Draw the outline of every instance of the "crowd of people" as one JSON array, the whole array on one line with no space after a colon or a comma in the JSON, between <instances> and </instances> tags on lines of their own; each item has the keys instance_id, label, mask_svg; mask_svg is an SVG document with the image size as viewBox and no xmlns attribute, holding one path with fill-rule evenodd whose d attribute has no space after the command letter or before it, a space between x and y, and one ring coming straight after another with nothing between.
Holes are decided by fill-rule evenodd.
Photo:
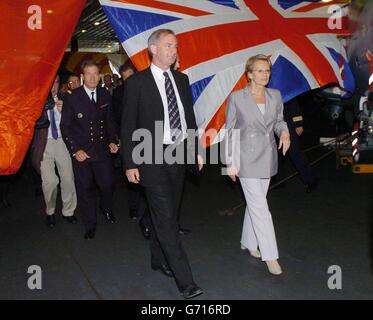
<instances>
[{"instance_id":1,"label":"crowd of people","mask_svg":"<svg viewBox=\"0 0 373 320\"><path fill-rule=\"evenodd\" d=\"M99 189L100 201L99 209L108 223L116 223L112 200L114 188L113 159L122 166L127 185L130 218L138 220L144 236L149 240L151 256L151 268L173 278L179 290L186 300L202 294L203 290L195 283L187 256L181 241L180 234L188 234L190 230L181 228L179 215L186 169L191 167L184 162L138 163L133 155L141 142L133 138L136 130L145 129L155 138L157 121L161 121L163 130L160 139L153 139L149 146L153 153L160 149L165 158L168 151L172 156L181 151L192 157L193 172L198 174L202 169L204 161L197 148L191 148L188 142L188 132L197 128L188 76L178 71L177 38L173 30L161 29L154 32L148 39L148 50L152 63L147 69L137 73L130 61L121 66L119 71L121 78L104 75L104 84L100 86L100 69L94 61L85 61L81 66L82 76L71 74L61 91L60 78L56 76L41 115L35 126L35 132L30 151L30 160L37 173L41 176L42 191L45 202L46 224L52 228L56 223L56 204L59 184L61 189L62 215L67 222L75 224L78 220L75 213L78 206L85 230L84 238L88 240L95 237L97 225L96 190ZM248 58L245 70L248 84L245 88L230 94L226 111L227 144L233 145L238 142L232 140L234 130L240 130L240 154L228 154L227 173L234 182L238 178L243 189L247 205L242 229L241 248L248 251L254 257L266 262L269 272L275 275L282 275L273 222L266 198L271 177L277 174L278 160L278 149L285 155L289 149L293 161L298 169L307 188L312 189L318 181L301 152L297 137L302 134L301 115L286 115L280 92L274 89L267 88L271 72L271 60L266 56L261 54ZM278 147L275 138L276 134L279 140Z\"/></svg>"}]
</instances>

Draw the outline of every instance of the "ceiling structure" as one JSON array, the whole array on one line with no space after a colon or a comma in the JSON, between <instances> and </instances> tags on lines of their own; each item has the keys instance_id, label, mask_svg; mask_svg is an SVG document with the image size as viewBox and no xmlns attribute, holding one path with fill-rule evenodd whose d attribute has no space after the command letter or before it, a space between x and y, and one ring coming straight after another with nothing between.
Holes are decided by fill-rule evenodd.
<instances>
[{"instance_id":1,"label":"ceiling structure","mask_svg":"<svg viewBox=\"0 0 373 320\"><path fill-rule=\"evenodd\" d=\"M70 43L66 51L94 52L115 53L124 53L124 51L102 8L98 0L87 0L86 5L82 13L74 32Z\"/></svg>"}]
</instances>

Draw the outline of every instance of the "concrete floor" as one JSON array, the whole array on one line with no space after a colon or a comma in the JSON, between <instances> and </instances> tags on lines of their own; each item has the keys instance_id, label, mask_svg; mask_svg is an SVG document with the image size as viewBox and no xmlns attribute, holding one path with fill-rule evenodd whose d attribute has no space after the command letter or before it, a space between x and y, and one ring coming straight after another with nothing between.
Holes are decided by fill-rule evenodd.
<instances>
[{"instance_id":1,"label":"concrete floor","mask_svg":"<svg viewBox=\"0 0 373 320\"><path fill-rule=\"evenodd\" d=\"M307 194L298 176L287 182L284 188L270 191L268 198L274 222L280 255L280 261L285 274L278 277L269 274L264 263L240 250L240 239L243 220L244 206L240 206L231 214L225 214L224 210L237 206L243 201L239 186L234 187L221 174L218 166L208 166L199 186L187 181L182 209L182 226L192 229L191 235L181 236L197 283L206 293L196 299L238 300L255 299L373 299L372 249L373 233L372 203L373 175L353 175L349 167L336 169L333 155L318 164L315 168L321 180L319 187L314 193ZM118 171L114 205L117 221L114 225L105 224L103 216L99 215L97 233L94 241L83 240L84 229L78 212L79 224L73 225L67 224L58 211L56 227L52 229L46 228L42 197L34 197L34 189L31 177L27 171L12 186L9 197L13 207L7 209L1 208L0 217L0 299L113 299L117 300L138 299L181 299L173 280L151 270L148 243L142 236L136 223L128 218L127 194ZM28 279L31 275L26 272L31 265L39 265L42 271L42 290L30 290L27 286ZM328 289L328 267L338 265L342 271L342 289Z\"/></svg>"}]
</instances>

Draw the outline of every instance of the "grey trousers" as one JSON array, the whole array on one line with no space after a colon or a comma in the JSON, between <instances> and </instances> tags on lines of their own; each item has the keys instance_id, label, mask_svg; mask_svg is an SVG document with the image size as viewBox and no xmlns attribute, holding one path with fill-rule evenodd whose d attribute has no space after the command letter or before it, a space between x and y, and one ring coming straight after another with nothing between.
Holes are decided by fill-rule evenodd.
<instances>
[{"instance_id":1,"label":"grey trousers","mask_svg":"<svg viewBox=\"0 0 373 320\"><path fill-rule=\"evenodd\" d=\"M77 201L71 157L62 138L55 139L49 138L47 142L40 168L41 172L43 194L46 205L46 211L47 215L51 215L55 213L56 201L58 190L59 181L61 186L61 196L63 205L62 210L62 214L65 216L72 216L77 205ZM56 166L60 177L60 182L55 171Z\"/></svg>"},{"instance_id":2,"label":"grey trousers","mask_svg":"<svg viewBox=\"0 0 373 320\"><path fill-rule=\"evenodd\" d=\"M254 251L259 247L263 261L274 260L278 259L278 252L274 228L271 214L269 210L266 197L269 185L270 179L240 178L240 182L244 193L247 205L245 213L241 242L247 249Z\"/></svg>"}]
</instances>

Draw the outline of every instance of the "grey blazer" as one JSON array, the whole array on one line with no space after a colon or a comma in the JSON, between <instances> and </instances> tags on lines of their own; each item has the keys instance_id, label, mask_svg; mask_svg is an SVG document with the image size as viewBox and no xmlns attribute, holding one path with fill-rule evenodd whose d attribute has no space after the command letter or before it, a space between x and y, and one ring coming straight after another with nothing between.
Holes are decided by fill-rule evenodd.
<instances>
[{"instance_id":1,"label":"grey blazer","mask_svg":"<svg viewBox=\"0 0 373 320\"><path fill-rule=\"evenodd\" d=\"M283 105L281 95L278 90L265 88L265 99L266 103L264 116L260 110L247 86L243 89L235 92L230 95L226 112L227 165L234 165L239 171L238 173L240 178L269 178L277 173L278 159L277 145L275 140L274 133L278 136L285 130L288 131L286 123L283 119ZM236 136L238 131L239 137Z\"/></svg>"}]
</instances>

